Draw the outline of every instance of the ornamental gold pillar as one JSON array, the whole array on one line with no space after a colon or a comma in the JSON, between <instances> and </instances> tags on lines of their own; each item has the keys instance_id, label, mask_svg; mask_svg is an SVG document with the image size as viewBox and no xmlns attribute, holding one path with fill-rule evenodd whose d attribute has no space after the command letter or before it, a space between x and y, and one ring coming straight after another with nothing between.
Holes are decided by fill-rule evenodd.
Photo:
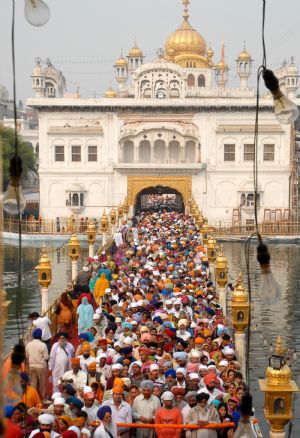
<instances>
[{"instance_id":1,"label":"ornamental gold pillar","mask_svg":"<svg viewBox=\"0 0 300 438\"><path fill-rule=\"evenodd\" d=\"M115 209L113 207L110 212L110 221L111 229L111 233L112 237L114 235L117 221L117 214Z\"/></svg>"},{"instance_id":2,"label":"ornamental gold pillar","mask_svg":"<svg viewBox=\"0 0 300 438\"><path fill-rule=\"evenodd\" d=\"M69 244L69 256L71 260L72 272L72 281L76 281L78 274L78 262L80 247L78 239L76 234L73 234L70 239Z\"/></svg>"},{"instance_id":3,"label":"ornamental gold pillar","mask_svg":"<svg viewBox=\"0 0 300 438\"><path fill-rule=\"evenodd\" d=\"M100 231L102 235L102 247L104 247L106 243L106 235L108 231L108 218L104 210L103 214L100 221Z\"/></svg>"},{"instance_id":4,"label":"ornamental gold pillar","mask_svg":"<svg viewBox=\"0 0 300 438\"><path fill-rule=\"evenodd\" d=\"M48 256L47 251L45 246L43 246L39 262L35 269L38 271L38 282L41 287L41 298L42 308L41 310L43 314L48 310L49 306L49 295L48 288L51 283L52 279L52 269L50 260Z\"/></svg>"},{"instance_id":5,"label":"ornamental gold pillar","mask_svg":"<svg viewBox=\"0 0 300 438\"><path fill-rule=\"evenodd\" d=\"M118 207L117 211L118 215L118 226L121 227L123 218L123 207L121 203Z\"/></svg>"},{"instance_id":6,"label":"ornamental gold pillar","mask_svg":"<svg viewBox=\"0 0 300 438\"><path fill-rule=\"evenodd\" d=\"M231 296L231 300L232 322L234 329L235 346L236 348L237 358L241 366L241 371L244 378L246 373L246 361L245 338L245 332L247 328L249 321L249 312L250 306L248 294L244 287L242 283L242 274L240 273L238 278L237 283Z\"/></svg>"},{"instance_id":7,"label":"ornamental gold pillar","mask_svg":"<svg viewBox=\"0 0 300 438\"><path fill-rule=\"evenodd\" d=\"M87 238L89 246L89 257L93 258L94 256L94 246L96 239L96 230L95 225L93 221L91 221L88 226L87 231Z\"/></svg>"},{"instance_id":8,"label":"ornamental gold pillar","mask_svg":"<svg viewBox=\"0 0 300 438\"><path fill-rule=\"evenodd\" d=\"M211 280L215 283L215 272L214 265L216 258L216 239L212 236L210 236L207 243L207 256L209 263L209 271Z\"/></svg>"},{"instance_id":9,"label":"ornamental gold pillar","mask_svg":"<svg viewBox=\"0 0 300 438\"><path fill-rule=\"evenodd\" d=\"M220 252L218 256L216 257L215 266L215 270L216 282L218 286L218 290L219 300L221 307L222 307L224 316L227 314L226 291L225 287L228 281L228 263L227 259L223 254L223 245L221 244Z\"/></svg>"},{"instance_id":10,"label":"ornamental gold pillar","mask_svg":"<svg viewBox=\"0 0 300 438\"><path fill-rule=\"evenodd\" d=\"M288 365L287 366L285 355L286 349L283 347L281 338L279 335L277 342L275 354L270 357L265 379L259 379L260 390L264 393L264 411L265 417L271 426L270 434L270 438L285 438L285 427L293 418L293 394L300 391L296 383L292 378L292 373Z\"/></svg>"},{"instance_id":11,"label":"ornamental gold pillar","mask_svg":"<svg viewBox=\"0 0 300 438\"><path fill-rule=\"evenodd\" d=\"M128 200L126 197L122 206L123 208L123 212L125 216L125 220L127 220L129 211L129 207Z\"/></svg>"}]
</instances>

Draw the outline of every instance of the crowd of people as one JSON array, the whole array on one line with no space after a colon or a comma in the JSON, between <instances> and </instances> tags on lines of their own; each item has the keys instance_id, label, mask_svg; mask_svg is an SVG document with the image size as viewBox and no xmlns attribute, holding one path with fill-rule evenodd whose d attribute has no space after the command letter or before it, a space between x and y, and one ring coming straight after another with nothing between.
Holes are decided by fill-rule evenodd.
<instances>
[{"instance_id":1,"label":"crowd of people","mask_svg":"<svg viewBox=\"0 0 300 438\"><path fill-rule=\"evenodd\" d=\"M143 195L142 200L142 205L143 205L145 209L155 209L157 210L166 209L170 210L176 208L176 194L155 194L151 194Z\"/></svg>"},{"instance_id":2,"label":"crowd of people","mask_svg":"<svg viewBox=\"0 0 300 438\"><path fill-rule=\"evenodd\" d=\"M231 438L240 418L240 405L247 388L236 357L231 330L219 304L215 287L209 276L209 268L204 248L192 218L180 213L163 211L143 214L128 222L115 241L108 254L101 252L93 258L89 258L79 273L77 282L71 292L62 294L56 313L59 332L54 335L51 331L51 320L34 312L29 315L32 323L32 339L26 344L26 366L21 371L22 398L13 406L6 406L8 430L14 430L12 437L117 438L174 438ZM177 424L196 425L200 428L173 428L164 426ZM129 229L133 238L126 240ZM140 427L132 427L136 422Z\"/></svg>"}]
</instances>

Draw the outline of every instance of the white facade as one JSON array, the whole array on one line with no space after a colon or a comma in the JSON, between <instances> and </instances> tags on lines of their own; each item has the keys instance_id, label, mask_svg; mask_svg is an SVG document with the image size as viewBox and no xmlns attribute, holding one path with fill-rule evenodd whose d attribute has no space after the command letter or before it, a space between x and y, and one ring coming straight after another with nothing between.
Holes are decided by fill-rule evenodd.
<instances>
[{"instance_id":1,"label":"white facade","mask_svg":"<svg viewBox=\"0 0 300 438\"><path fill-rule=\"evenodd\" d=\"M115 67L118 71L119 95L110 89L104 99L58 98L46 98L45 90L35 89L36 97L28 100L28 105L39 110L39 136L40 158L39 166L40 188L40 214L45 218L68 217L72 214L91 217L100 217L105 208L116 206L128 195L128 176L136 176L142 178L155 175L159 186L161 176L190 176L192 180L192 194L210 223L231 222L236 209L242 223L254 217L253 204L253 155L255 108L256 99L254 90L248 88L247 81L251 73L252 57L244 50L237 59L237 72L240 77L240 87L233 89L226 88L228 68L223 61L213 66L211 49L206 50L199 34L193 47L200 47L192 54L186 45L184 53L172 51L172 39L168 38L167 55L162 54L151 63L143 64L143 55L135 45L137 70L133 68L132 56L128 58L131 64L123 57L116 61ZM263 221L265 209L289 209L289 180L291 173L290 152L293 139L291 126L279 124L274 117L272 99L267 95L260 100L258 151L259 181L259 221ZM285 68L289 77L288 96L294 100L298 82L298 71L294 65L289 69ZM186 14L183 23L178 32L190 25ZM37 84L35 73L40 71L35 68L32 83ZM280 74L284 77L283 69Z\"/></svg>"}]
</instances>

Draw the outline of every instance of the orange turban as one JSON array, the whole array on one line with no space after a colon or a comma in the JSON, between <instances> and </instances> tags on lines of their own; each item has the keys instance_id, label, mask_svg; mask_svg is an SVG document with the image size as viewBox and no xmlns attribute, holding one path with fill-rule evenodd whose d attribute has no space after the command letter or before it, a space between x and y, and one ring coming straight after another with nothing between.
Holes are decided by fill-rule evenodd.
<instances>
[{"instance_id":1,"label":"orange turban","mask_svg":"<svg viewBox=\"0 0 300 438\"><path fill-rule=\"evenodd\" d=\"M195 344L203 344L204 343L204 339L200 337L197 337L195 340Z\"/></svg>"},{"instance_id":2,"label":"orange turban","mask_svg":"<svg viewBox=\"0 0 300 438\"><path fill-rule=\"evenodd\" d=\"M80 365L80 359L79 357L75 357L71 359L71 365Z\"/></svg>"},{"instance_id":3,"label":"orange turban","mask_svg":"<svg viewBox=\"0 0 300 438\"><path fill-rule=\"evenodd\" d=\"M113 388L113 393L119 393L119 394L124 392L124 386L114 385Z\"/></svg>"},{"instance_id":4,"label":"orange turban","mask_svg":"<svg viewBox=\"0 0 300 438\"><path fill-rule=\"evenodd\" d=\"M216 381L216 375L212 373L210 373L206 375L203 379L205 385L209 384Z\"/></svg>"},{"instance_id":5,"label":"orange turban","mask_svg":"<svg viewBox=\"0 0 300 438\"><path fill-rule=\"evenodd\" d=\"M96 371L96 362L91 362L87 364L87 369L90 371Z\"/></svg>"}]
</instances>

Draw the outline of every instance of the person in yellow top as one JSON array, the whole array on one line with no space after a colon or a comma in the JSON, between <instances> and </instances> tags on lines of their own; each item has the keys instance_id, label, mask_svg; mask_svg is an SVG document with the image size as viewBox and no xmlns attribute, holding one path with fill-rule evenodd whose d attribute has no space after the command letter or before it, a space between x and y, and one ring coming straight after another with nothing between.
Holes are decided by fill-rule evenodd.
<instances>
[{"instance_id":1,"label":"person in yellow top","mask_svg":"<svg viewBox=\"0 0 300 438\"><path fill-rule=\"evenodd\" d=\"M100 300L104 295L106 289L111 287L110 286L108 279L107 281L106 274L103 272L102 272L100 277L97 281L95 285L94 292L94 296L97 303L98 305L100 301Z\"/></svg>"},{"instance_id":2,"label":"person in yellow top","mask_svg":"<svg viewBox=\"0 0 300 438\"><path fill-rule=\"evenodd\" d=\"M39 408L41 403L41 399L36 389L29 384L29 378L27 373L22 372L20 373L21 385L23 392L23 394L21 400L24 404L25 403L28 408Z\"/></svg>"}]
</instances>

